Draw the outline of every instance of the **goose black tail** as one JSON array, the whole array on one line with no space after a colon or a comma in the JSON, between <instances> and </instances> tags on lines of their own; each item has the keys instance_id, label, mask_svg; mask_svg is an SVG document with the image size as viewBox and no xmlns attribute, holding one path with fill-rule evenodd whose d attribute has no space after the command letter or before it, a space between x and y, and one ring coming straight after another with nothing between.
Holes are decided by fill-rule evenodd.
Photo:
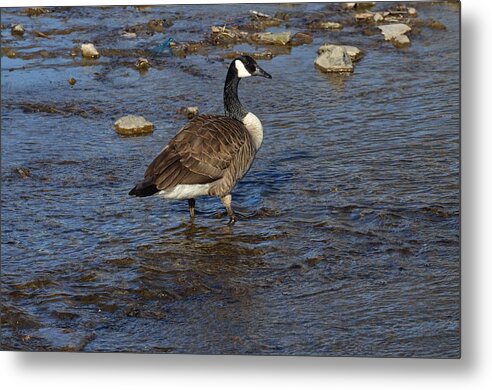
<instances>
[{"instance_id":1,"label":"goose black tail","mask_svg":"<svg viewBox=\"0 0 492 390\"><path fill-rule=\"evenodd\" d=\"M155 184L144 181L136 185L128 194L132 196L143 197L151 196L158 192L159 192Z\"/></svg>"}]
</instances>

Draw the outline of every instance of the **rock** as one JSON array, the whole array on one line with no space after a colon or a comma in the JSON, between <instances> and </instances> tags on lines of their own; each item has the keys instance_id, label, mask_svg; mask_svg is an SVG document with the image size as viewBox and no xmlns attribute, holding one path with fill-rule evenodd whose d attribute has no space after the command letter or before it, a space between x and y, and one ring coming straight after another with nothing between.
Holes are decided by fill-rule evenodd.
<instances>
[{"instance_id":1,"label":"rock","mask_svg":"<svg viewBox=\"0 0 492 390\"><path fill-rule=\"evenodd\" d=\"M248 34L247 32L240 31L236 26L228 30L225 26L221 27L217 26L211 26L211 41L213 45L229 44L236 43L242 41L247 38Z\"/></svg>"},{"instance_id":2,"label":"rock","mask_svg":"<svg viewBox=\"0 0 492 390\"><path fill-rule=\"evenodd\" d=\"M360 2L356 4L356 7L360 9L369 9L375 6L376 4L376 2L372 2L366 1L368 2Z\"/></svg>"},{"instance_id":3,"label":"rock","mask_svg":"<svg viewBox=\"0 0 492 390\"><path fill-rule=\"evenodd\" d=\"M19 167L21 168L15 168L14 171L20 178L25 179L30 178L32 173L31 174L31 170L27 168Z\"/></svg>"},{"instance_id":4,"label":"rock","mask_svg":"<svg viewBox=\"0 0 492 390\"><path fill-rule=\"evenodd\" d=\"M408 7L407 10L409 16L415 17L417 16L417 12L415 8L411 7Z\"/></svg>"},{"instance_id":5,"label":"rock","mask_svg":"<svg viewBox=\"0 0 492 390\"><path fill-rule=\"evenodd\" d=\"M378 26L385 38L385 40L390 41L395 38L408 32L412 30L411 29L408 25L399 23L400 24L394 24Z\"/></svg>"},{"instance_id":6,"label":"rock","mask_svg":"<svg viewBox=\"0 0 492 390\"><path fill-rule=\"evenodd\" d=\"M348 2L350 3L345 3L344 6L345 9L354 9L356 7L356 3L354 2Z\"/></svg>"},{"instance_id":7,"label":"rock","mask_svg":"<svg viewBox=\"0 0 492 390\"><path fill-rule=\"evenodd\" d=\"M129 115L121 118L117 120L114 124L116 132L121 135L130 136L142 135L145 134L152 133L154 127L152 123L146 120L141 116Z\"/></svg>"},{"instance_id":8,"label":"rock","mask_svg":"<svg viewBox=\"0 0 492 390\"><path fill-rule=\"evenodd\" d=\"M430 29L441 30L446 30L446 26L442 23L436 20L432 19L430 19L427 23L428 27L432 28Z\"/></svg>"},{"instance_id":9,"label":"rock","mask_svg":"<svg viewBox=\"0 0 492 390\"><path fill-rule=\"evenodd\" d=\"M343 25L341 23L335 22L326 21L324 22L314 22L309 24L309 27L315 29L329 29L338 30L343 29Z\"/></svg>"},{"instance_id":10,"label":"rock","mask_svg":"<svg viewBox=\"0 0 492 390\"><path fill-rule=\"evenodd\" d=\"M362 13L358 13L354 15L355 20L359 22L364 22L373 21L374 19L374 14L371 12L366 12Z\"/></svg>"},{"instance_id":11,"label":"rock","mask_svg":"<svg viewBox=\"0 0 492 390\"><path fill-rule=\"evenodd\" d=\"M258 33L254 34L251 38L254 42L261 44L272 45L286 45L290 42L291 38L291 31L286 31L284 32L276 33L268 32L262 33Z\"/></svg>"},{"instance_id":12,"label":"rock","mask_svg":"<svg viewBox=\"0 0 492 390\"><path fill-rule=\"evenodd\" d=\"M123 32L121 36L124 38L131 39L133 39L137 37L137 34L134 32L130 32L127 31Z\"/></svg>"},{"instance_id":13,"label":"rock","mask_svg":"<svg viewBox=\"0 0 492 390\"><path fill-rule=\"evenodd\" d=\"M250 10L249 13L250 11L251 18L254 24L256 24L256 28L258 28L262 29L267 27L278 26L284 21L284 20L274 17L270 15L259 12L258 11Z\"/></svg>"},{"instance_id":14,"label":"rock","mask_svg":"<svg viewBox=\"0 0 492 390\"><path fill-rule=\"evenodd\" d=\"M411 43L409 38L406 35L402 34L404 35L399 35L391 40L391 41L395 47L400 48L402 48L410 46Z\"/></svg>"},{"instance_id":15,"label":"rock","mask_svg":"<svg viewBox=\"0 0 492 390\"><path fill-rule=\"evenodd\" d=\"M350 59L354 62L358 61L362 58L363 54L361 50L356 47L352 46L342 45L338 45L343 48L344 48L350 57ZM320 47L317 52L319 56L320 55L324 52L333 50L336 45L332 44L325 44L321 46Z\"/></svg>"},{"instance_id":16,"label":"rock","mask_svg":"<svg viewBox=\"0 0 492 390\"><path fill-rule=\"evenodd\" d=\"M25 9L25 13L29 16L38 16L49 13L50 11L44 8L40 7L33 7Z\"/></svg>"},{"instance_id":17,"label":"rock","mask_svg":"<svg viewBox=\"0 0 492 390\"><path fill-rule=\"evenodd\" d=\"M199 112L199 111L198 107L194 106L190 107L183 107L179 109L178 110L177 112L184 115L189 119L191 119L197 116Z\"/></svg>"},{"instance_id":18,"label":"rock","mask_svg":"<svg viewBox=\"0 0 492 390\"><path fill-rule=\"evenodd\" d=\"M138 70L142 72L147 71L150 67L151 66L149 62L146 58L141 57L136 61L135 66Z\"/></svg>"},{"instance_id":19,"label":"rock","mask_svg":"<svg viewBox=\"0 0 492 390\"><path fill-rule=\"evenodd\" d=\"M353 72L353 65L349 55L346 49L342 46L333 45L329 48L328 48L319 55L314 62L316 67L322 71L327 73L336 72Z\"/></svg>"},{"instance_id":20,"label":"rock","mask_svg":"<svg viewBox=\"0 0 492 390\"><path fill-rule=\"evenodd\" d=\"M291 38L290 43L293 46L299 46L305 44L309 44L313 42L313 38L311 34L306 32L298 32Z\"/></svg>"},{"instance_id":21,"label":"rock","mask_svg":"<svg viewBox=\"0 0 492 390\"><path fill-rule=\"evenodd\" d=\"M19 24L15 25L11 28L11 34L13 35L17 35L21 36L25 33L25 29L24 29L23 25Z\"/></svg>"},{"instance_id":22,"label":"rock","mask_svg":"<svg viewBox=\"0 0 492 390\"><path fill-rule=\"evenodd\" d=\"M277 19L284 21L288 21L289 19L289 15L287 13L280 11L276 13L275 13L274 17Z\"/></svg>"},{"instance_id":23,"label":"rock","mask_svg":"<svg viewBox=\"0 0 492 390\"><path fill-rule=\"evenodd\" d=\"M160 33L164 32L165 28L171 27L173 24L173 22L169 20L163 19L153 19L148 22L147 25L150 30L151 31L155 33Z\"/></svg>"},{"instance_id":24,"label":"rock","mask_svg":"<svg viewBox=\"0 0 492 390\"><path fill-rule=\"evenodd\" d=\"M85 43L87 44L82 44L81 47L82 56L86 58L98 58L100 55L96 48L95 48L94 44L90 43Z\"/></svg>"},{"instance_id":25,"label":"rock","mask_svg":"<svg viewBox=\"0 0 492 390\"><path fill-rule=\"evenodd\" d=\"M373 18L376 23L383 21L384 19L383 15L379 13L375 13Z\"/></svg>"},{"instance_id":26,"label":"rock","mask_svg":"<svg viewBox=\"0 0 492 390\"><path fill-rule=\"evenodd\" d=\"M228 59L233 59L238 57L241 56L247 55L252 57L257 60L271 60L274 56L274 55L270 50L266 50L264 51L251 53L249 52L236 51L232 52L228 52L222 57Z\"/></svg>"}]
</instances>

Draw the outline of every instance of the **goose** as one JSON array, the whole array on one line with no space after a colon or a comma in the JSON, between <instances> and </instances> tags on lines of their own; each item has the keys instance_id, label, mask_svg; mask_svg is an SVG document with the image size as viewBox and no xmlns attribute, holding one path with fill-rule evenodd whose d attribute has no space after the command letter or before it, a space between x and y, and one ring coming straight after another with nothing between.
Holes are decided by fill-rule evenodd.
<instances>
[{"instance_id":1,"label":"goose","mask_svg":"<svg viewBox=\"0 0 492 390\"><path fill-rule=\"evenodd\" d=\"M238 97L238 86L240 79L252 76L259 76L271 79L273 77L262 69L251 56L241 56L234 59L229 66L225 82L223 99L225 115L201 115L196 117L181 128L146 169L143 180L134 186L129 195L140 197L147 197L155 194L166 199L187 200L191 221L195 216L195 198L202 196L215 196L220 198L229 218L230 226L236 222L237 218L233 210L231 192L240 179L248 172L263 141L263 127L259 118L244 108Z\"/></svg>"}]
</instances>

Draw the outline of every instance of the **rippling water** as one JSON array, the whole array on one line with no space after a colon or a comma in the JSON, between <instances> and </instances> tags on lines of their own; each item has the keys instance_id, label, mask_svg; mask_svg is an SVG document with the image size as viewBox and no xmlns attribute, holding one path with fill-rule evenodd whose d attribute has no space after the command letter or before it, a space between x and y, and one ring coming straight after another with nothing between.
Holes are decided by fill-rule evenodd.
<instances>
[{"instance_id":1,"label":"rippling water","mask_svg":"<svg viewBox=\"0 0 492 390\"><path fill-rule=\"evenodd\" d=\"M186 202L131 198L126 195L155 155L187 120L175 113L181 106L198 105L201 112L222 113L222 85L229 61L220 59L230 48L210 47L207 54L157 59L149 72L141 74L133 68L135 53L162 42L162 34L129 40L119 36L124 27L166 17L175 23L164 34L180 41L200 41L211 24L245 23L252 5L92 8L60 8L47 15L28 18L22 9L2 9L2 47L18 51L15 59L1 53L2 114L2 189L1 193L2 231L2 345L4 349L162 352L441 357L460 356L459 239L459 12L453 5L415 4L421 19L435 18L446 25L446 31L418 28L408 49L397 50L379 34L365 35L358 26L348 26L340 32L315 31L314 42L259 64L273 76L273 80L247 79L239 85L242 102L263 121L265 141L250 172L233 191L233 204L243 216L233 228L224 225L228 220L218 199L198 199L196 223L190 224ZM352 75L325 75L312 66L318 47L325 42L352 44L366 52ZM296 5L254 5L258 12L288 12L290 31L304 30L308 18L325 17L345 21L351 14L336 11L338 5L304 4ZM121 139L112 129L113 120L130 113L143 115L157 126L153 135ZM103 54L97 61L82 61L69 53L83 41L94 41ZM25 34L24 38L12 38L8 25L21 22L29 30L50 31L51 40ZM31 177L23 179L14 170L22 166L31 170ZM72 89L66 81L72 76L78 81Z\"/></svg>"}]
</instances>

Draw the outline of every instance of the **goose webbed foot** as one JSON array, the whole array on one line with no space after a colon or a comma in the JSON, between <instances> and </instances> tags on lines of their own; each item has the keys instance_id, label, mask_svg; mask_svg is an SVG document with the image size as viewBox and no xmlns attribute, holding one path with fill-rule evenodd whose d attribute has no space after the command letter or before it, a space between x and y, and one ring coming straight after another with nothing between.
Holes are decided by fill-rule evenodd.
<instances>
[{"instance_id":1,"label":"goose webbed foot","mask_svg":"<svg viewBox=\"0 0 492 390\"><path fill-rule=\"evenodd\" d=\"M193 199L188 199L189 210L190 216L191 219L194 220L195 214L195 199L191 198Z\"/></svg>"},{"instance_id":2,"label":"goose webbed foot","mask_svg":"<svg viewBox=\"0 0 492 390\"><path fill-rule=\"evenodd\" d=\"M232 208L232 198L230 194L228 194L220 198L223 204L226 209L229 219L228 225L234 225L237 220L237 218Z\"/></svg>"},{"instance_id":3,"label":"goose webbed foot","mask_svg":"<svg viewBox=\"0 0 492 390\"><path fill-rule=\"evenodd\" d=\"M228 225L231 226L235 224L237 220L237 217L235 215L231 215L229 220Z\"/></svg>"}]
</instances>

